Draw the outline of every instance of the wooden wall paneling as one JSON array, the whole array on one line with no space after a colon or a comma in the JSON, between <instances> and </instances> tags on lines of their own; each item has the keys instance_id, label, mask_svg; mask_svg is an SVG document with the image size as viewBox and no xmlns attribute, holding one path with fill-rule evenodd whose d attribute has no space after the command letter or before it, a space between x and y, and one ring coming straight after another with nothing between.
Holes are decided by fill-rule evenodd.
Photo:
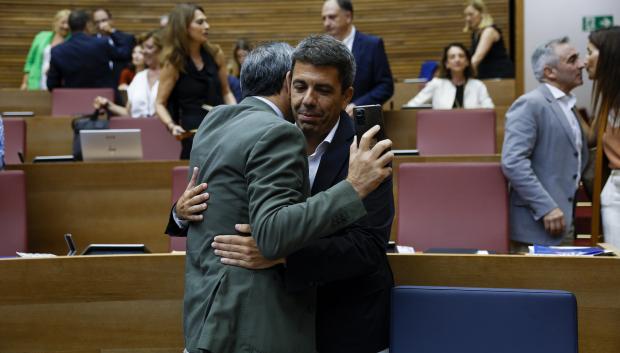
<instances>
[{"instance_id":1,"label":"wooden wall paneling","mask_svg":"<svg viewBox=\"0 0 620 353\"><path fill-rule=\"evenodd\" d=\"M0 113L10 111L15 111L19 112L28 111L32 111L37 116L45 116L51 114L51 94L47 91L24 91L14 88L2 88L0 91Z\"/></svg>"},{"instance_id":2,"label":"wooden wall paneling","mask_svg":"<svg viewBox=\"0 0 620 353\"><path fill-rule=\"evenodd\" d=\"M469 46L470 39L462 30L464 21L462 2L451 0L354 0L355 24L359 31L381 36L384 40L393 73L397 79L417 77L422 62L431 59L439 60L444 46L451 42L460 41ZM20 87L23 64L33 38L39 31L50 29L54 13L64 7L92 9L99 6L110 8L118 29L134 33L140 33L156 28L159 23L159 17L169 11L177 1L156 0L147 2L128 0L123 2L96 0L74 0L70 2L50 2L39 0L0 0L0 67L6 74L0 76L0 87ZM231 54L233 43L238 38L244 37L256 42L270 40L281 40L294 44L308 34L322 32L321 15L322 0L286 1L281 0L263 1L242 0L236 1L213 0L198 2L205 8L211 28L210 37L213 42L221 45L227 55ZM486 0L490 11L509 42L508 17L509 6L508 0Z\"/></svg>"}]
</instances>

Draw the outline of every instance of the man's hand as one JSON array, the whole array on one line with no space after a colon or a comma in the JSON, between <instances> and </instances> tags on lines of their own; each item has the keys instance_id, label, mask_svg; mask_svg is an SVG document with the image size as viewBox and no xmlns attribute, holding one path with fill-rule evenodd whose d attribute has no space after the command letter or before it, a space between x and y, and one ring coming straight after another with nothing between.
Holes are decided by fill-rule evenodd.
<instances>
[{"instance_id":1,"label":"man's hand","mask_svg":"<svg viewBox=\"0 0 620 353\"><path fill-rule=\"evenodd\" d=\"M185 190L177 202L175 208L176 214L179 219L191 221L202 221L203 217L202 212L207 209L207 205L206 201L210 198L208 193L203 193L207 188L207 184L203 183L196 186L196 184L198 173L198 167L193 167L192 176Z\"/></svg>"},{"instance_id":2,"label":"man's hand","mask_svg":"<svg viewBox=\"0 0 620 353\"><path fill-rule=\"evenodd\" d=\"M215 237L212 246L216 255L221 257L221 262L228 265L232 265L255 270L269 268L286 261L284 259L270 260L264 258L257 247L255 239L250 236L251 229L249 224L236 224L235 229L240 232L249 234L248 236L230 235L219 235Z\"/></svg>"},{"instance_id":3,"label":"man's hand","mask_svg":"<svg viewBox=\"0 0 620 353\"><path fill-rule=\"evenodd\" d=\"M103 21L98 24L99 30L102 33L109 35L113 33L114 33L115 29L114 29L109 21Z\"/></svg>"},{"instance_id":4,"label":"man's hand","mask_svg":"<svg viewBox=\"0 0 620 353\"><path fill-rule=\"evenodd\" d=\"M545 229L549 234L554 235L560 235L564 233L565 227L564 215L560 208L555 208L545 215L543 219Z\"/></svg>"},{"instance_id":5,"label":"man's hand","mask_svg":"<svg viewBox=\"0 0 620 353\"><path fill-rule=\"evenodd\" d=\"M347 179L361 198L363 198L378 187L392 172L392 168L388 165L393 159L393 154L390 150L382 154L385 150L391 147L392 142L388 139L377 142L371 149L370 146L376 134L380 128L376 125L367 131L362 137L358 148L357 141L357 137L355 137L350 149L349 166Z\"/></svg>"},{"instance_id":6,"label":"man's hand","mask_svg":"<svg viewBox=\"0 0 620 353\"><path fill-rule=\"evenodd\" d=\"M353 103L349 103L345 109L346 113L352 118L354 117L353 114L353 109L357 106Z\"/></svg>"}]
</instances>

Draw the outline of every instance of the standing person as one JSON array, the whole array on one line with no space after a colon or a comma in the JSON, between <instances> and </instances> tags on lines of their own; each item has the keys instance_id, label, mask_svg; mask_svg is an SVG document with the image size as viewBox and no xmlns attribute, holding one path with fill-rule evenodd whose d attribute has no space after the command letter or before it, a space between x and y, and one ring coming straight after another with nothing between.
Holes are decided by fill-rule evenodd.
<instances>
[{"instance_id":1,"label":"standing person","mask_svg":"<svg viewBox=\"0 0 620 353\"><path fill-rule=\"evenodd\" d=\"M161 30L149 32L145 37L142 44L143 50L144 62L147 68L137 73L127 90L127 102L125 107L120 106L115 104L104 97L96 97L93 104L96 109L103 108L107 108L112 114L123 116L130 116L134 118L151 117L155 115L155 104L159 83L160 70L159 57L162 47Z\"/></svg>"},{"instance_id":2,"label":"standing person","mask_svg":"<svg viewBox=\"0 0 620 353\"><path fill-rule=\"evenodd\" d=\"M98 8L93 13L93 18L97 32L96 37L108 40L109 44L115 48L114 55L110 63L113 74L114 85L118 87L121 71L131 63L132 55L132 51L136 43L133 35L116 29L113 21L111 12L105 8Z\"/></svg>"},{"instance_id":3,"label":"standing person","mask_svg":"<svg viewBox=\"0 0 620 353\"><path fill-rule=\"evenodd\" d=\"M240 83L239 79L241 67L252 47L248 41L243 39L238 39L233 48L233 62L231 66L231 72L228 76L228 81L230 88L234 95L237 101L240 102L243 97L241 91Z\"/></svg>"},{"instance_id":4,"label":"standing person","mask_svg":"<svg viewBox=\"0 0 620 353\"><path fill-rule=\"evenodd\" d=\"M38 33L33 40L24 65L24 74L20 89L23 90L47 90L47 73L49 69L52 48L64 42L70 35L68 20L71 10L64 9L57 12L54 18L53 27L53 31L43 31Z\"/></svg>"},{"instance_id":5,"label":"standing person","mask_svg":"<svg viewBox=\"0 0 620 353\"><path fill-rule=\"evenodd\" d=\"M312 242L281 260L269 260L262 255L253 237L247 235L252 232L249 225L237 225L235 230L247 236L232 235L215 236L213 245L216 255L221 256L223 263L253 270L269 268L282 261L286 262L284 273L284 284L291 295L301 290L317 287L316 318L316 338L317 350L322 353L335 352L378 353L389 346L389 318L391 289L393 285L392 275L386 254L394 212L391 178L388 178L363 201L368 214L348 227ZM307 143L306 154L308 159L311 194L316 194L337 184L347 177L349 158L348 151L355 135L354 122L341 108L347 105L346 96L337 93L345 78L339 77L338 71L328 64L337 55L326 49L331 45L314 39L296 50L294 59L298 62L291 74L291 100L295 121L304 134ZM205 195L194 194L190 197L181 197L176 208L177 218L191 219L195 216L203 217L188 210L203 212L207 204L196 207ZM180 234L178 228L170 221L167 231L171 234ZM308 121L303 115L316 115L316 121ZM190 187L184 195L188 196L194 188ZM212 217L207 210L206 219Z\"/></svg>"},{"instance_id":6,"label":"standing person","mask_svg":"<svg viewBox=\"0 0 620 353\"><path fill-rule=\"evenodd\" d=\"M359 32L353 24L353 6L351 0L328 0L323 3L322 14L322 19L325 32L345 44L355 57L356 65L353 99L346 109L347 114L353 116L353 108L360 105L383 104L393 95L394 87L392 75L382 39Z\"/></svg>"},{"instance_id":7,"label":"standing person","mask_svg":"<svg viewBox=\"0 0 620 353\"><path fill-rule=\"evenodd\" d=\"M471 49L472 55L472 65L478 79L495 78L514 78L514 66L507 53L502 34L500 29L494 24L492 16L488 12L485 4L483 0L469 0L464 11L465 17L465 24L464 32L471 32L472 45Z\"/></svg>"},{"instance_id":8,"label":"standing person","mask_svg":"<svg viewBox=\"0 0 620 353\"><path fill-rule=\"evenodd\" d=\"M589 42L587 46L586 67L590 79L594 80L594 89L593 93L596 121L593 130L597 135L597 169L601 175L603 161L601 148L607 158L611 172L600 195L600 202L604 241L620 249L620 65L620 26L615 26L610 28L597 30L589 35ZM599 223L595 216L593 223ZM595 184L595 190L600 191Z\"/></svg>"},{"instance_id":9,"label":"standing person","mask_svg":"<svg viewBox=\"0 0 620 353\"><path fill-rule=\"evenodd\" d=\"M111 46L107 40L90 36L87 32L87 26L91 20L90 14L83 10L72 10L68 21L71 32L71 37L63 43L52 48L50 64L47 80L47 87L49 91L59 87L70 88L116 88L109 64L112 57L116 55L116 48Z\"/></svg>"},{"instance_id":10,"label":"standing person","mask_svg":"<svg viewBox=\"0 0 620 353\"><path fill-rule=\"evenodd\" d=\"M510 184L510 235L512 252L527 252L527 246L532 244L553 245L572 245L574 240L572 232L576 191L588 157L588 145L574 109L576 98L570 91L582 84L582 71L584 64L575 49L565 36L540 46L533 52L532 61L533 72L541 85L517 99L507 112L504 142L502 152L502 169Z\"/></svg>"},{"instance_id":11,"label":"standing person","mask_svg":"<svg viewBox=\"0 0 620 353\"><path fill-rule=\"evenodd\" d=\"M482 108L494 109L494 105L489 95L487 89L484 83L479 80L473 78L473 71L470 64L470 54L463 44L459 43L452 43L444 48L439 77L434 78L424 86L424 88L413 98L406 104L409 106L418 106L432 102L432 109L442 109L465 108L469 109Z\"/></svg>"},{"instance_id":12,"label":"standing person","mask_svg":"<svg viewBox=\"0 0 620 353\"><path fill-rule=\"evenodd\" d=\"M246 97L239 105L216 107L198 130L189 165L200 168L199 181L208 183L210 192L214 195L210 200L208 221L190 224L187 242L184 325L187 351L192 352L315 352L315 290L309 287L292 295L285 290L284 267L280 264L257 272L222 264L211 248L213 237L219 234L234 234L236 223L250 223L258 249L268 258L275 260L296 251L308 242L346 227L364 215L366 211L361 201L390 175L391 152L381 153L390 145L390 141L380 141L370 150L369 144L378 127L372 129L360 140L359 149L355 139L350 147L349 171L346 178L328 190L307 198L310 190L304 136L298 127L284 120L284 116L291 118L289 89L298 89L300 83L290 85L291 56L289 46L284 43L271 43L259 47L250 53L242 69L242 86ZM322 62L320 69L347 78L341 86L319 87L312 91L320 101L343 100L338 110L345 107L352 94L353 58L342 44L329 37L325 37L332 47L317 47L327 59L338 63ZM317 128L327 125L320 116L326 112L316 106L313 110L298 111L305 123L316 123ZM300 60L292 63L292 72L304 72L308 65ZM300 44L296 52L316 40L311 37Z\"/></svg>"},{"instance_id":13,"label":"standing person","mask_svg":"<svg viewBox=\"0 0 620 353\"><path fill-rule=\"evenodd\" d=\"M223 104L235 104L236 100L229 89L224 55L220 47L208 43L208 37L209 25L203 9L197 5L189 4L181 4L176 6L169 16L169 22L164 32L163 63L156 105L156 109L158 116L173 136L181 139L182 148L181 159L189 159L194 134L210 108Z\"/></svg>"}]
</instances>

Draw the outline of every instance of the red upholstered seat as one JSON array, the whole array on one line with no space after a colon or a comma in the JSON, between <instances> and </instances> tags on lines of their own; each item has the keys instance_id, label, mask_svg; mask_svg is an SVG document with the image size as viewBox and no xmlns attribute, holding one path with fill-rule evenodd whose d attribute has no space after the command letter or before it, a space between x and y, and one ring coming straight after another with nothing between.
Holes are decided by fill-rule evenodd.
<instances>
[{"instance_id":1,"label":"red upholstered seat","mask_svg":"<svg viewBox=\"0 0 620 353\"><path fill-rule=\"evenodd\" d=\"M3 122L5 138L5 154L4 158L6 164L20 164L21 162L18 154L20 151L25 158L26 151L26 124L24 120L19 118L4 118Z\"/></svg>"},{"instance_id":2,"label":"red upholstered seat","mask_svg":"<svg viewBox=\"0 0 620 353\"><path fill-rule=\"evenodd\" d=\"M0 171L0 256L16 256L16 251L24 252L27 251L27 224L26 219L27 215L26 204L26 186L25 175L23 171Z\"/></svg>"},{"instance_id":3,"label":"red upholstered seat","mask_svg":"<svg viewBox=\"0 0 620 353\"><path fill-rule=\"evenodd\" d=\"M398 244L412 246L418 251L425 251L430 248L461 248L491 250L500 253L507 253L509 236L508 225L508 198L507 183L504 177L499 163L405 163L400 165L398 180Z\"/></svg>"},{"instance_id":4,"label":"red upholstered seat","mask_svg":"<svg viewBox=\"0 0 620 353\"><path fill-rule=\"evenodd\" d=\"M187 186L188 182L189 166L179 166L173 168L172 173L172 202L176 202L183 193ZM182 251L186 250L186 237L170 237L170 250Z\"/></svg>"},{"instance_id":5,"label":"red upholstered seat","mask_svg":"<svg viewBox=\"0 0 620 353\"><path fill-rule=\"evenodd\" d=\"M159 119L155 118L141 118L115 117L110 120L110 129L141 129L141 136L143 155L143 160L178 160L180 156L181 148L180 142L173 137Z\"/></svg>"},{"instance_id":6,"label":"red upholstered seat","mask_svg":"<svg viewBox=\"0 0 620 353\"><path fill-rule=\"evenodd\" d=\"M52 116L56 116L79 115L92 113L94 111L93 102L95 97L100 96L104 97L112 101L114 100L114 92L112 88L81 88L77 89L69 88L57 88L52 91Z\"/></svg>"},{"instance_id":7,"label":"red upholstered seat","mask_svg":"<svg viewBox=\"0 0 620 353\"><path fill-rule=\"evenodd\" d=\"M422 110L417 113L417 148L421 155L449 155L496 154L496 134L495 111L488 109L460 109L458 110Z\"/></svg>"}]
</instances>

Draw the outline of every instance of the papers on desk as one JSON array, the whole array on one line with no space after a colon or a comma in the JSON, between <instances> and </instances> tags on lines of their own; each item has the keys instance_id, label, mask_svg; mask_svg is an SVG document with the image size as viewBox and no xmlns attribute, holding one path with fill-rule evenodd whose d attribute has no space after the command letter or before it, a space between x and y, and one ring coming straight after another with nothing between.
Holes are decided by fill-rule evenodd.
<instances>
[{"instance_id":1,"label":"papers on desk","mask_svg":"<svg viewBox=\"0 0 620 353\"><path fill-rule=\"evenodd\" d=\"M397 245L396 247L397 253L415 253L415 249L413 247L407 246L403 246Z\"/></svg>"},{"instance_id":2,"label":"papers on desk","mask_svg":"<svg viewBox=\"0 0 620 353\"><path fill-rule=\"evenodd\" d=\"M603 249L598 247L589 247L567 246L550 246L534 245L529 247L529 251L528 255L548 255L571 256L590 256L613 255L612 251Z\"/></svg>"},{"instance_id":3,"label":"papers on desk","mask_svg":"<svg viewBox=\"0 0 620 353\"><path fill-rule=\"evenodd\" d=\"M32 253L16 252L17 255L22 258L45 258L56 257L56 255L55 254L45 253Z\"/></svg>"}]
</instances>

